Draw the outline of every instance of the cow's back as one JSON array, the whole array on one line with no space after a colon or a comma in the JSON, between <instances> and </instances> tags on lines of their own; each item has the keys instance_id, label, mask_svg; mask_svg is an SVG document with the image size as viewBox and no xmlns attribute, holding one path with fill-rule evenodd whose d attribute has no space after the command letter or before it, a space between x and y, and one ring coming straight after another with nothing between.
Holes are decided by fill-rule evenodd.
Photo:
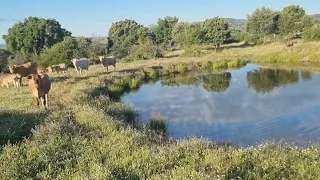
<instances>
[{"instance_id":1,"label":"cow's back","mask_svg":"<svg viewBox=\"0 0 320 180\"><path fill-rule=\"evenodd\" d=\"M88 69L89 65L89 60L87 59L78 59L80 60L76 61L76 64L77 68L86 69Z\"/></svg>"}]
</instances>

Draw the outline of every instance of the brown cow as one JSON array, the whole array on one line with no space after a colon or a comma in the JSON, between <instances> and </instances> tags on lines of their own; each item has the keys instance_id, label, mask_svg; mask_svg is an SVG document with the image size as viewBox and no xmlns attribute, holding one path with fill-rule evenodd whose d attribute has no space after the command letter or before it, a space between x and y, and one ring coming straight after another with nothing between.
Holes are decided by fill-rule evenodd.
<instances>
[{"instance_id":1,"label":"brown cow","mask_svg":"<svg viewBox=\"0 0 320 180\"><path fill-rule=\"evenodd\" d=\"M9 65L8 67L11 73L14 74L20 74L21 77L19 78L20 80L20 84L22 87L22 77L26 77L31 74L36 73L37 73L37 65L35 63L29 62L21 65Z\"/></svg>"},{"instance_id":2,"label":"brown cow","mask_svg":"<svg viewBox=\"0 0 320 180\"><path fill-rule=\"evenodd\" d=\"M13 84L14 86L14 88L18 88L19 84L18 81L21 77L20 74L12 74L5 76L2 80L1 85L2 87L7 86L7 88L9 88L9 84Z\"/></svg>"},{"instance_id":3,"label":"brown cow","mask_svg":"<svg viewBox=\"0 0 320 180\"><path fill-rule=\"evenodd\" d=\"M288 47L292 47L293 45L293 41L290 41L290 40L286 42L286 46Z\"/></svg>"},{"instance_id":4,"label":"brown cow","mask_svg":"<svg viewBox=\"0 0 320 180\"><path fill-rule=\"evenodd\" d=\"M48 107L48 94L51 88L51 82L48 75L46 74L32 74L28 76L29 82L28 81L29 89L34 99L37 106L39 107L39 98L40 100L42 105L46 110Z\"/></svg>"}]
</instances>

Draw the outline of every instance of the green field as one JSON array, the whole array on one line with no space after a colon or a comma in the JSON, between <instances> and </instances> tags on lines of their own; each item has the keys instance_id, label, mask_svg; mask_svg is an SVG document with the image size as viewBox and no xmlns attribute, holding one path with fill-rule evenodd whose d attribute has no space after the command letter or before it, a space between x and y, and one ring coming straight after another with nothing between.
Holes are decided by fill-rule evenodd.
<instances>
[{"instance_id":1,"label":"green field","mask_svg":"<svg viewBox=\"0 0 320 180\"><path fill-rule=\"evenodd\" d=\"M50 94L49 111L40 110L34 105L25 80L23 88L17 89L11 89L1 88L0 99L0 141L1 145L0 156L0 179L187 179L312 179L318 179L320 175L319 166L320 148L311 146L300 149L290 145L278 145L270 141L253 147L239 148L226 144L218 144L200 139L173 141L157 131L152 130L161 127L165 127L165 120L160 117L153 124L143 127L138 120L138 115L134 108L123 104L117 100L124 91L138 87L144 75L141 71L137 71L135 80L128 76L135 70L141 68L153 72L150 67L158 65L164 66L163 72L183 71L196 67L199 63L204 66L207 62L238 59L259 62L280 62L289 60L294 61L318 61L320 56L319 51L320 43L299 43L292 48L288 48L281 44L272 44L264 46L226 48L217 53L203 49L205 55L199 58L185 57L176 57L127 63L119 63L117 71L104 75L101 65L91 66L88 75L76 75L74 69L70 70L67 75L50 74L53 84ZM171 64L176 64L175 70ZM228 66L235 66L233 62Z\"/></svg>"}]
</instances>

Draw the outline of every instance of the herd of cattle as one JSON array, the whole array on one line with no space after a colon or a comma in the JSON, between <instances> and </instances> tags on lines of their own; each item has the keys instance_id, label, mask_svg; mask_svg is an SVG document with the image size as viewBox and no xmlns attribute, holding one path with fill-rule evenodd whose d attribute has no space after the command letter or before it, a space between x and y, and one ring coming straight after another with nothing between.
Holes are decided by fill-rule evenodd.
<instances>
[{"instance_id":1,"label":"herd of cattle","mask_svg":"<svg viewBox=\"0 0 320 180\"><path fill-rule=\"evenodd\" d=\"M11 74L4 76L1 81L1 85L2 87L6 86L8 89L10 84L13 84L16 89L22 84L22 78L25 77L28 79L28 84L30 92L34 99L37 106L39 107L39 102L46 110L48 107L48 94L51 88L51 82L47 73L58 72L56 73L62 72L66 73L68 71L68 67L64 64L54 65L50 66L45 69L37 67L36 63L30 62L19 65L9 65L8 68ZM83 69L84 70L88 71L89 67L89 60L84 58L82 59L73 58L71 61L76 71L81 74ZM99 56L99 59L104 68L104 72L108 71L108 66L112 66L116 69L116 57L109 57Z\"/></svg>"}]
</instances>

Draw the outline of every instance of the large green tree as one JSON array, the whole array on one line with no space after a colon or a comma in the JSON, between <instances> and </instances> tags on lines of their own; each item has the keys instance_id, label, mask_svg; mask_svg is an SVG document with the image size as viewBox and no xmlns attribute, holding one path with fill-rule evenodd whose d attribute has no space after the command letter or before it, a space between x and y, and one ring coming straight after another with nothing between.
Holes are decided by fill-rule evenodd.
<instances>
[{"instance_id":1,"label":"large green tree","mask_svg":"<svg viewBox=\"0 0 320 180\"><path fill-rule=\"evenodd\" d=\"M257 8L252 14L248 16L247 25L247 31L259 37L263 37L264 39L264 44L265 42L265 36L272 33L275 33L277 30L278 13L269 8L261 7L263 8Z\"/></svg>"},{"instance_id":2,"label":"large green tree","mask_svg":"<svg viewBox=\"0 0 320 180\"><path fill-rule=\"evenodd\" d=\"M148 34L147 29L133 20L126 19L124 20L113 23L109 31L108 44L108 49L111 50L112 54L120 58L127 56L132 45L137 44L139 44L139 40L143 41L147 38Z\"/></svg>"},{"instance_id":3,"label":"large green tree","mask_svg":"<svg viewBox=\"0 0 320 180\"><path fill-rule=\"evenodd\" d=\"M219 47L222 44L230 37L230 32L228 28L228 22L222 18L218 17L214 17L216 18L207 19L203 22L201 24L201 28L204 34L205 41L209 43L213 43L215 46L215 48Z\"/></svg>"},{"instance_id":4,"label":"large green tree","mask_svg":"<svg viewBox=\"0 0 320 180\"><path fill-rule=\"evenodd\" d=\"M203 40L203 32L202 32L200 23L194 23L182 22L178 22L174 27L172 31L172 34L173 40L181 46L183 47L188 46L194 45L201 44Z\"/></svg>"},{"instance_id":5,"label":"large green tree","mask_svg":"<svg viewBox=\"0 0 320 180\"><path fill-rule=\"evenodd\" d=\"M0 49L0 72L4 71L7 66L8 62L8 59L10 55L10 52L6 50L2 49Z\"/></svg>"},{"instance_id":6,"label":"large green tree","mask_svg":"<svg viewBox=\"0 0 320 180\"><path fill-rule=\"evenodd\" d=\"M303 8L299 6L291 5L286 7L281 11L281 12L279 20L279 29L281 34L286 35L293 35L293 34L302 32L305 28L306 29L310 28L313 24L314 22L311 17L308 16Z\"/></svg>"},{"instance_id":7,"label":"large green tree","mask_svg":"<svg viewBox=\"0 0 320 180\"><path fill-rule=\"evenodd\" d=\"M52 65L61 63L65 63L70 64L70 60L74 57L76 57L76 55L75 53L77 50L78 49L77 40L71 37L65 37L63 41L54 45L49 49L45 50L41 55L40 62L37 63L42 66L47 67L48 65Z\"/></svg>"},{"instance_id":8,"label":"large green tree","mask_svg":"<svg viewBox=\"0 0 320 180\"><path fill-rule=\"evenodd\" d=\"M179 19L176 17L172 17L168 16L162 19L159 19L157 25L154 29L155 39L158 44L168 44L170 47L172 44L172 30L175 24L178 23Z\"/></svg>"},{"instance_id":9,"label":"large green tree","mask_svg":"<svg viewBox=\"0 0 320 180\"><path fill-rule=\"evenodd\" d=\"M12 53L17 54L15 53L32 54L39 54L44 48L49 48L55 44L62 41L65 36L70 36L71 34L70 32L62 28L58 21L54 19L47 19L35 17L29 17L23 22L16 23L13 27L9 28L7 35L3 35L3 39L6 41L7 49Z\"/></svg>"}]
</instances>

